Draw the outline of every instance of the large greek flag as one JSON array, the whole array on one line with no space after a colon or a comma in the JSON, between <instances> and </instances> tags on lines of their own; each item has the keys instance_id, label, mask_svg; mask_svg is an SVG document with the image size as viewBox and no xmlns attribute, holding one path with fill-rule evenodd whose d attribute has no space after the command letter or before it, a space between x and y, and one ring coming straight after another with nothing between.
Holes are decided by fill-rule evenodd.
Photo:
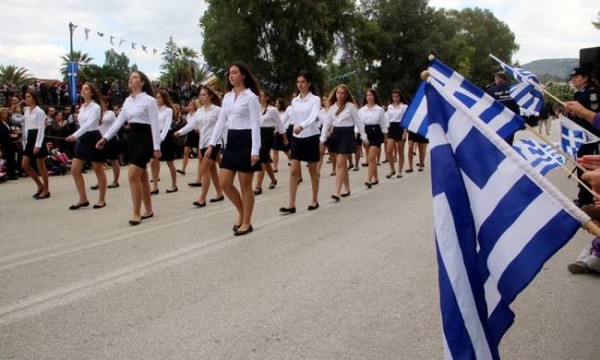
<instances>
[{"instance_id":1,"label":"large greek flag","mask_svg":"<svg viewBox=\"0 0 600 360\"><path fill-rule=\"evenodd\" d=\"M513 114L498 108L501 104L489 106L486 101L473 99L471 106L465 106L458 87L450 91L436 80L430 79L424 90L427 101L429 124L428 136L431 142L432 184L436 244L439 268L440 299L445 355L446 359L499 359L498 344L513 322L514 314L509 307L516 297L532 280L546 261L572 237L581 224L590 219L525 162L498 134L497 130L517 126Z\"/></svg>"},{"instance_id":2,"label":"large greek flag","mask_svg":"<svg viewBox=\"0 0 600 360\"><path fill-rule=\"evenodd\" d=\"M499 103L492 97L475 85L470 82L461 75L437 59L433 59L428 69L428 71L438 84L442 86L459 101L477 115L485 115L483 119L489 119L488 125L502 138L506 138L512 135L517 131L524 128L524 120L510 110ZM427 137L428 125L430 122L427 109L427 98L425 95L425 82L423 82L414 96L401 123L401 125L411 131ZM496 116L502 113L504 118L511 119L511 121L503 122L496 121Z\"/></svg>"},{"instance_id":3,"label":"large greek flag","mask_svg":"<svg viewBox=\"0 0 600 360\"><path fill-rule=\"evenodd\" d=\"M546 175L550 171L565 164L565 158L548 144L542 144L531 139L521 139L513 144L513 148L536 170L542 175Z\"/></svg>"}]
</instances>

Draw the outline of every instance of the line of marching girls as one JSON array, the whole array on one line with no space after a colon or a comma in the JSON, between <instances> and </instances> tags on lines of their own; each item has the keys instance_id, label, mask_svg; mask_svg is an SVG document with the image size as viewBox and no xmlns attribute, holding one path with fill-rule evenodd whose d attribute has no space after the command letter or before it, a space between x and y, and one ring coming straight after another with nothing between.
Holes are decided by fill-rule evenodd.
<instances>
[{"instance_id":1,"label":"line of marching girls","mask_svg":"<svg viewBox=\"0 0 600 360\"><path fill-rule=\"evenodd\" d=\"M329 197L335 204L351 194L349 170L359 171L360 157L364 148L365 186L369 190L380 183L378 168L382 154L389 166L385 179L396 179L413 170L413 151L418 150L418 171L423 170L426 139L408 133L400 124L407 108L398 89L393 91L390 105L385 110L375 89L368 89L360 107L346 85L340 84L327 96L319 97L310 72L299 72L296 82L296 91L288 107L282 98L272 101L271 94L261 89L245 62L234 62L228 67L226 92L222 98L209 86L201 86L198 101L189 101L186 125L178 126L180 110L165 90L155 91L147 76L140 71L132 72L129 79L129 93L118 116L108 109L97 88L91 82L82 85L78 130L66 137L67 142L75 143L71 169L78 199L68 207L73 210L90 206L83 175L85 164L90 162L98 182L92 188L98 190L98 198L92 207L100 210L108 205L107 188L119 187L118 176L108 185L104 165L107 160L118 163L115 153L115 137L126 124L126 156L128 160L128 179L132 208L128 223L133 227L154 217L153 196L159 193L161 161L166 161L170 183L165 193L178 192L177 173L184 174L192 148L198 148L199 159L197 179L188 186L201 188L192 206L199 208L228 199L235 209L232 224L233 235L239 236L252 233L255 196L262 195L264 178L268 176L268 192L278 186L279 154L283 151L289 167L288 202L278 210L283 214L296 214L297 190L303 180L302 168L306 166L311 190L307 211L319 210L319 191L322 164L327 154L333 167L331 174L336 180ZM24 152L22 167L37 185L35 199L49 199L51 192L43 159L47 154L43 142L46 116L38 105L35 93L25 95L25 115L18 119L24 127ZM177 170L174 164L178 141L187 135L188 140L182 170ZM404 170L405 145L408 140L409 169ZM208 193L212 187L215 194L209 198ZM38 173L31 165L36 162Z\"/></svg>"}]
</instances>

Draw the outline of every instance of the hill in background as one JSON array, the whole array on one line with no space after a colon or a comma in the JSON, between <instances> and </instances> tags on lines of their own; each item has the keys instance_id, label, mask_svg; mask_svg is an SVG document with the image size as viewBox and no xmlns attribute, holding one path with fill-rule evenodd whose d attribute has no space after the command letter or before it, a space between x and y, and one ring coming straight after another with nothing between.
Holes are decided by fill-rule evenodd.
<instances>
[{"instance_id":1,"label":"hill in background","mask_svg":"<svg viewBox=\"0 0 600 360\"><path fill-rule=\"evenodd\" d=\"M532 72L538 76L542 82L547 82L551 81L560 82L564 82L568 81L569 74L573 68L579 66L579 59L540 59L521 65L521 67Z\"/></svg>"}]
</instances>

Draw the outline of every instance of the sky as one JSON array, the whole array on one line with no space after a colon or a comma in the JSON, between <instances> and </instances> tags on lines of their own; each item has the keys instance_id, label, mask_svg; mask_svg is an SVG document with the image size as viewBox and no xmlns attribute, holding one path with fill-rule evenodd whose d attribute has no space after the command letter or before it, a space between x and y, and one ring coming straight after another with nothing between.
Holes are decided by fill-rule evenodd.
<instances>
[{"instance_id":1,"label":"sky","mask_svg":"<svg viewBox=\"0 0 600 360\"><path fill-rule=\"evenodd\" d=\"M31 75L38 78L59 79L60 56L69 53L69 22L77 25L73 38L74 50L87 53L94 58L93 63L101 66L104 62L104 52L112 48L119 53L124 52L137 67L153 78L160 76L161 52L171 35L178 46L189 46L201 54L202 32L198 25L199 19L206 9L206 2L197 0L130 0L126 1L108 0L87 1L77 0L13 0L0 3L0 24L4 24L0 33L0 65L14 65L28 69ZM551 0L537 1L493 0L429 0L430 7L457 9L476 7L491 10L500 21L505 22L514 34L520 49L511 60L524 64L533 60L551 58L579 58L579 48L600 46L600 30L595 29L590 22L596 20L600 5L599 0ZM90 29L87 41L84 28ZM147 53L141 49L142 44L147 47ZM153 56L153 49L158 49L157 54ZM132 43L136 43L136 49L132 49ZM112 46L109 37L114 37ZM102 38L97 32L104 33Z\"/></svg>"}]
</instances>

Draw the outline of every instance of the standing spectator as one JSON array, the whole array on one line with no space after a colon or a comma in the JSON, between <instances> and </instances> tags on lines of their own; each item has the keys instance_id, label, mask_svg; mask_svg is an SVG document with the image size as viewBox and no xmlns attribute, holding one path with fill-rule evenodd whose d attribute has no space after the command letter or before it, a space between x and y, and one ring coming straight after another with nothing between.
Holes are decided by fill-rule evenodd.
<instances>
[{"instance_id":1,"label":"standing spectator","mask_svg":"<svg viewBox=\"0 0 600 360\"><path fill-rule=\"evenodd\" d=\"M14 134L9 123L9 112L7 108L0 108L0 144L2 147L2 153L3 157L6 161L7 174L9 180L18 180L18 171L16 159L17 148L14 141L17 139L17 134Z\"/></svg>"}]
</instances>

